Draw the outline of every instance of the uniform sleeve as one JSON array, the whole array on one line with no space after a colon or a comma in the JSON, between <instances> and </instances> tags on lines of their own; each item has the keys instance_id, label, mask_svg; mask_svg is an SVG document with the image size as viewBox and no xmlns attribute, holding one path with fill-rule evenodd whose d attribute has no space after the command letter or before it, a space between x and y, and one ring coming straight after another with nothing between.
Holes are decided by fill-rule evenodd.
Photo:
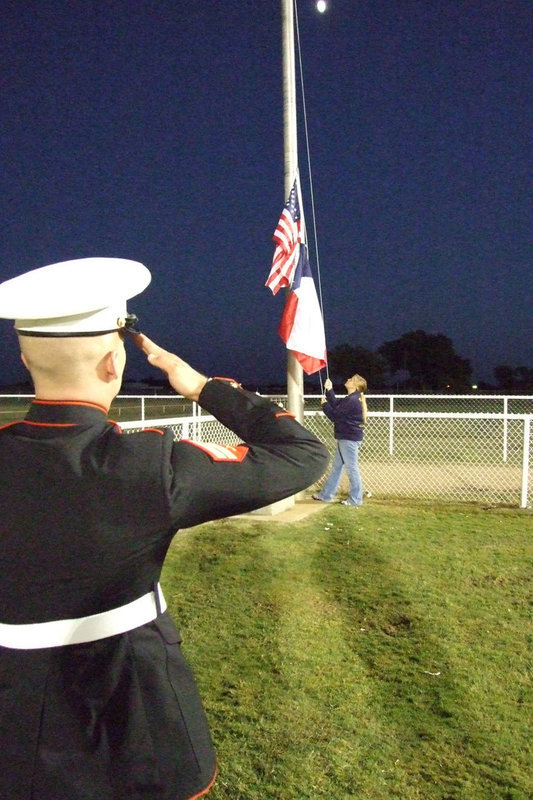
<instances>
[{"instance_id":1,"label":"uniform sleeve","mask_svg":"<svg viewBox=\"0 0 533 800\"><path fill-rule=\"evenodd\" d=\"M325 446L281 407L241 388L236 383L215 379L208 382L200 396L200 405L241 438L242 444L230 447L182 441L174 444L172 452L172 470L170 492L172 518L177 527L188 527L202 522L249 511L265 506L303 490L320 478L326 469L329 455Z\"/></svg>"}]
</instances>

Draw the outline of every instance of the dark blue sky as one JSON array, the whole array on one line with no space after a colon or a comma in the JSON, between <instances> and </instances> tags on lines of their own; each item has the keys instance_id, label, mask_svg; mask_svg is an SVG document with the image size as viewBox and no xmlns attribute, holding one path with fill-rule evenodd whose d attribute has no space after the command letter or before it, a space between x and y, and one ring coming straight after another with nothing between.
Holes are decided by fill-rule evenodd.
<instances>
[{"instance_id":1,"label":"dark blue sky","mask_svg":"<svg viewBox=\"0 0 533 800\"><path fill-rule=\"evenodd\" d=\"M0 8L0 205L0 280L55 261L95 255L119 256L143 261L154 276L146 294L129 305L140 315L144 331L209 374L232 374L246 382L285 379L285 350L276 333L284 299L264 289L273 254L272 234L284 202L280 21L279 0L104 1L4 0ZM329 349L344 342L372 349L417 327L452 338L457 353L471 360L476 379L489 379L497 363L533 366L531 236L531 195L532 7L529 0L331 0L328 14L318 15L311 0L298 1L327 341ZM24 377L23 369L8 355L16 346L9 322L0 321L4 383ZM136 356L128 377L151 373ZM306 171L303 143L299 153L302 172Z\"/></svg>"}]
</instances>

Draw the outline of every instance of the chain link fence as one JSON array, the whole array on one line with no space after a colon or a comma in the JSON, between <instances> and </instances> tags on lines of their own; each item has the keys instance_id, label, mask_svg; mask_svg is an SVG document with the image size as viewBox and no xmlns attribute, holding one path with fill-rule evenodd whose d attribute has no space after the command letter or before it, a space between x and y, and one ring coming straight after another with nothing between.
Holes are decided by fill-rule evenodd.
<instances>
[{"instance_id":1,"label":"chain link fence","mask_svg":"<svg viewBox=\"0 0 533 800\"><path fill-rule=\"evenodd\" d=\"M532 505L532 487L530 483L533 447L531 428L532 417L528 415L448 414L397 412L391 417L388 413L370 412L360 453L360 467L365 491L381 497L455 501L527 507ZM336 444L331 438L331 424L317 411L306 417L306 423L333 453Z\"/></svg>"},{"instance_id":2,"label":"chain link fence","mask_svg":"<svg viewBox=\"0 0 533 800\"><path fill-rule=\"evenodd\" d=\"M365 490L374 496L386 498L409 498L531 507L533 490L530 480L533 448L530 414L476 413L371 410L369 414L364 441L360 451L360 466ZM176 439L188 439L210 443L235 444L240 440L213 417L203 414L197 409L194 415L178 419L161 418L123 424L123 430L140 430L145 426L170 427ZM321 411L319 397L306 401L305 424L333 453L336 445L333 436L333 426ZM347 484L341 483L340 492L347 492ZM285 397L273 398L281 404ZM315 488L323 484L326 474Z\"/></svg>"},{"instance_id":3,"label":"chain link fence","mask_svg":"<svg viewBox=\"0 0 533 800\"><path fill-rule=\"evenodd\" d=\"M533 507L533 489L531 477L533 454L532 430L533 396L459 395L371 395L367 396L369 417L360 454L361 473L365 490L378 497L470 502L527 507ZM109 416L118 422L126 432L151 427L171 427L175 438L217 443L235 444L239 439L213 418L207 415L194 403L176 395L161 396L121 395L114 401ZM305 424L334 454L333 426L320 410L320 396L305 396ZM0 405L0 424L23 419L34 396L29 395L3 395ZM271 397L282 406L286 403L286 396ZM341 484L341 493L349 487Z\"/></svg>"},{"instance_id":4,"label":"chain link fence","mask_svg":"<svg viewBox=\"0 0 533 800\"><path fill-rule=\"evenodd\" d=\"M366 395L369 405L373 411L402 412L418 412L487 414L533 414L533 397L526 395L499 395L479 394L475 393L467 395L441 394L370 394Z\"/></svg>"}]
</instances>

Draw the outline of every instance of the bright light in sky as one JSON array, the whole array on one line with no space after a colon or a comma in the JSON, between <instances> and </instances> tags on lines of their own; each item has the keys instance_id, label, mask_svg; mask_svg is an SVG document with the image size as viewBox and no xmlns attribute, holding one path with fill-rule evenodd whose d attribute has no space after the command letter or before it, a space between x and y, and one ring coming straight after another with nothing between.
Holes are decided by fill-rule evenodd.
<instances>
[{"instance_id":1,"label":"bright light in sky","mask_svg":"<svg viewBox=\"0 0 533 800\"><path fill-rule=\"evenodd\" d=\"M327 4L326 0L318 0L316 4L317 11L320 13L324 13L327 9Z\"/></svg>"}]
</instances>

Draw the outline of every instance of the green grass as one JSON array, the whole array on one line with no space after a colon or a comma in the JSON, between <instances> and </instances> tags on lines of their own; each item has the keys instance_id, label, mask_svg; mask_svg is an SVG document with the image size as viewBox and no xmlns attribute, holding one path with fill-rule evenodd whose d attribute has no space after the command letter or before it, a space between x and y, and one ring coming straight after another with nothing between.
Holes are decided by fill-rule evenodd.
<instances>
[{"instance_id":1,"label":"green grass","mask_svg":"<svg viewBox=\"0 0 533 800\"><path fill-rule=\"evenodd\" d=\"M418 800L525 800L533 794L530 723L532 706L528 677L531 652L531 597L528 586L533 564L531 512L474 507L371 501L358 510L332 505L298 524L227 519L180 533L169 552L163 580L168 603L185 639L184 649L196 673L210 721L219 759L220 776L210 796L214 800L387 799Z\"/></svg>"}]
</instances>

